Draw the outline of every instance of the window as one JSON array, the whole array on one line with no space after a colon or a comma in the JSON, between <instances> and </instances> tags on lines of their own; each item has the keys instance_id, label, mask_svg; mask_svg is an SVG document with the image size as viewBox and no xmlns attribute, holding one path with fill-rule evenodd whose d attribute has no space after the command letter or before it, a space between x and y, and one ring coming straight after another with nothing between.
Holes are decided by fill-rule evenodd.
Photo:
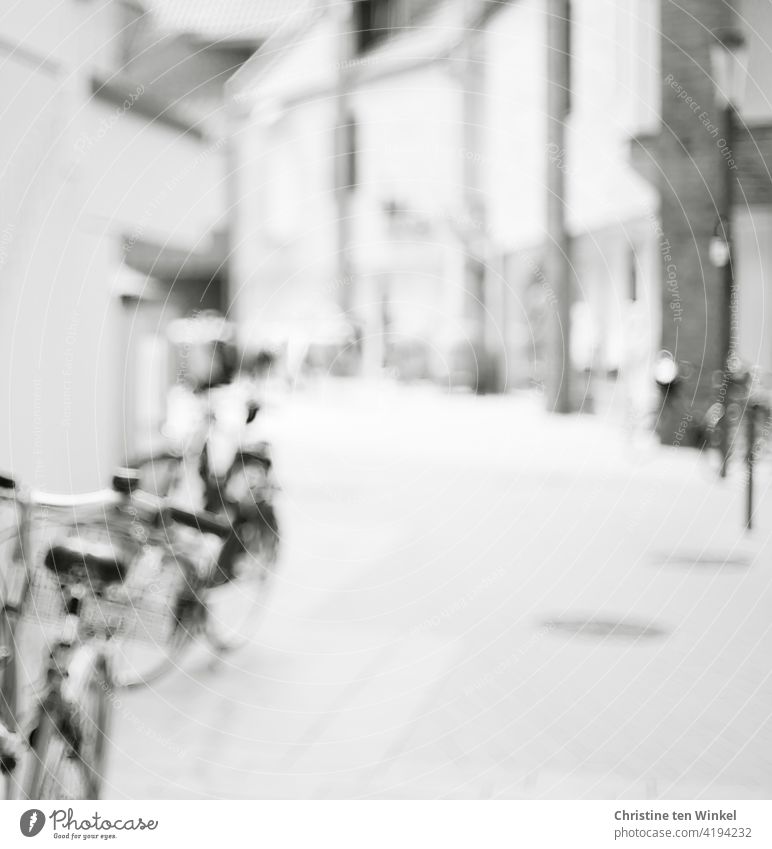
<instances>
[{"instance_id":1,"label":"window","mask_svg":"<svg viewBox=\"0 0 772 849\"><path fill-rule=\"evenodd\" d=\"M354 23L357 33L357 52L364 52L401 29L411 26L421 14L435 4L437 0L356 0L354 12Z\"/></svg>"},{"instance_id":2,"label":"window","mask_svg":"<svg viewBox=\"0 0 772 849\"><path fill-rule=\"evenodd\" d=\"M638 300L640 273L638 255L635 247L631 247L629 253L628 261L629 275L628 296L630 301L634 302Z\"/></svg>"},{"instance_id":3,"label":"window","mask_svg":"<svg viewBox=\"0 0 772 849\"><path fill-rule=\"evenodd\" d=\"M350 113L345 124L340 125L337 129L338 139L337 152L339 172L338 185L344 187L351 192L355 189L358 175L357 162L357 127L355 117Z\"/></svg>"}]
</instances>

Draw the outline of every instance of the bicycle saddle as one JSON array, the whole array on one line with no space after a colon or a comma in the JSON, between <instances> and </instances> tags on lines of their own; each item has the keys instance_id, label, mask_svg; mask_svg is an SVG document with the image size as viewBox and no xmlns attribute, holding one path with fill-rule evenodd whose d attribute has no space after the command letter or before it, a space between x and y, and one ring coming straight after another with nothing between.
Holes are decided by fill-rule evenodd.
<instances>
[{"instance_id":1,"label":"bicycle saddle","mask_svg":"<svg viewBox=\"0 0 772 849\"><path fill-rule=\"evenodd\" d=\"M90 582L104 585L123 581L128 571L129 556L127 552L112 544L75 536L71 536L53 544L47 553L44 565L61 580L83 578Z\"/></svg>"}]
</instances>

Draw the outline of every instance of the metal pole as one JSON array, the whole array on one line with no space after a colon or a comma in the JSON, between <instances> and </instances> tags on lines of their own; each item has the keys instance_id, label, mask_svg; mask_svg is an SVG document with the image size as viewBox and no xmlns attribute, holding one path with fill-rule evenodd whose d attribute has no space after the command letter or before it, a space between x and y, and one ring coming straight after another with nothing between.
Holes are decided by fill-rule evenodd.
<instances>
[{"instance_id":1,"label":"metal pole","mask_svg":"<svg viewBox=\"0 0 772 849\"><path fill-rule=\"evenodd\" d=\"M571 282L572 268L569 237L566 225L566 122L570 108L570 47L571 11L570 0L547 0L547 114L546 187L547 191L546 254L545 262L547 283L551 290L548 301L555 304L550 330L547 393L548 408L554 412L569 413L572 408L570 345L570 325L572 290Z\"/></svg>"},{"instance_id":2,"label":"metal pole","mask_svg":"<svg viewBox=\"0 0 772 849\"><path fill-rule=\"evenodd\" d=\"M339 31L337 49L338 69L334 99L334 196L336 208L336 276L335 287L340 308L347 313L351 310L354 300L354 284L351 257L351 225L353 182L356 176L352 169L352 157L356 156L351 144L355 144L354 129L354 120L349 93L349 74L356 51L356 33L352 2L345 2L339 10L338 19Z\"/></svg>"},{"instance_id":3,"label":"metal pole","mask_svg":"<svg viewBox=\"0 0 772 849\"><path fill-rule=\"evenodd\" d=\"M724 229L722 235L728 247L728 260L722 269L721 292L721 357L723 400L723 416L720 436L721 440L721 462L720 477L726 477L730 450L730 423L728 413L732 384L731 359L734 353L736 341L733 337L734 289L734 250L731 221L733 201L734 179L732 167L726 152L734 159L734 107L730 102L722 111L722 128L726 146L722 154L722 174L719 213L720 226Z\"/></svg>"},{"instance_id":4,"label":"metal pole","mask_svg":"<svg viewBox=\"0 0 772 849\"><path fill-rule=\"evenodd\" d=\"M470 342L475 353L477 374L474 389L481 394L491 390L488 356L487 309L488 294L487 290L488 226L484 187L483 163L485 112L485 78L486 68L484 48L484 34L474 31L464 40L460 64L463 153L462 167L463 171L462 183L463 207L467 222L463 238L463 257L464 319L469 321L471 336Z\"/></svg>"},{"instance_id":5,"label":"metal pole","mask_svg":"<svg viewBox=\"0 0 772 849\"><path fill-rule=\"evenodd\" d=\"M749 404L747 418L747 451L746 456L747 470L746 493L746 520L745 525L747 530L752 530L754 503L754 476L756 428L756 419L757 407Z\"/></svg>"}]
</instances>

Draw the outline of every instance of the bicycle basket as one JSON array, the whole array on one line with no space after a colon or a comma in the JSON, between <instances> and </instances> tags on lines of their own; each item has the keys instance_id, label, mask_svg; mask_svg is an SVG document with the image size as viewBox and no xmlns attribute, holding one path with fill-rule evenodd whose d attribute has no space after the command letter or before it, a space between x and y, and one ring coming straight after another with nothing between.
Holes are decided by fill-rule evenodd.
<instances>
[{"instance_id":1,"label":"bicycle basket","mask_svg":"<svg viewBox=\"0 0 772 849\"><path fill-rule=\"evenodd\" d=\"M56 515L52 510L33 517L30 550L30 592L24 608L24 615L43 626L61 622L65 615L63 590L58 579L43 564L53 541L75 534L83 540L112 543L127 551L129 559L127 575L123 582L105 587L83 585L85 592L80 605L80 625L83 633L110 634L124 640L135 640L163 643L174 626L174 586L181 573L169 562L164 547L145 545L136 523L110 515L74 522L71 516Z\"/></svg>"}]
</instances>

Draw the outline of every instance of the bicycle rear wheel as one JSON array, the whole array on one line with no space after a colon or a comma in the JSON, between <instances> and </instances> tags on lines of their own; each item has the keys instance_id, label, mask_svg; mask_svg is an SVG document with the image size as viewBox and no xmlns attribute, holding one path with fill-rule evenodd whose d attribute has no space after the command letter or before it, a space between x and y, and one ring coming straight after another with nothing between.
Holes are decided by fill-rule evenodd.
<instances>
[{"instance_id":1,"label":"bicycle rear wheel","mask_svg":"<svg viewBox=\"0 0 772 849\"><path fill-rule=\"evenodd\" d=\"M32 738L30 760L24 784L24 795L26 799L59 800L81 799L86 800L99 799L104 777L111 703L112 685L106 673L106 665L103 658L97 658L85 676L73 701L64 700L60 692L40 705L37 725Z\"/></svg>"},{"instance_id":2,"label":"bicycle rear wheel","mask_svg":"<svg viewBox=\"0 0 772 849\"><path fill-rule=\"evenodd\" d=\"M279 526L273 506L265 502L256 506L252 516L235 524L233 535L226 541L218 566L217 584L206 592L206 607L205 634L210 644L216 651L225 652L236 650L251 641L269 605L270 594L274 586L277 569L279 541Z\"/></svg>"},{"instance_id":3,"label":"bicycle rear wheel","mask_svg":"<svg viewBox=\"0 0 772 849\"><path fill-rule=\"evenodd\" d=\"M14 734L18 732L17 718L18 714L18 676L14 635L7 611L3 607L0 611L0 722L6 732ZM0 759L0 798L11 799L13 794L13 781L12 774L16 765L15 757L9 756L5 759Z\"/></svg>"}]
</instances>

